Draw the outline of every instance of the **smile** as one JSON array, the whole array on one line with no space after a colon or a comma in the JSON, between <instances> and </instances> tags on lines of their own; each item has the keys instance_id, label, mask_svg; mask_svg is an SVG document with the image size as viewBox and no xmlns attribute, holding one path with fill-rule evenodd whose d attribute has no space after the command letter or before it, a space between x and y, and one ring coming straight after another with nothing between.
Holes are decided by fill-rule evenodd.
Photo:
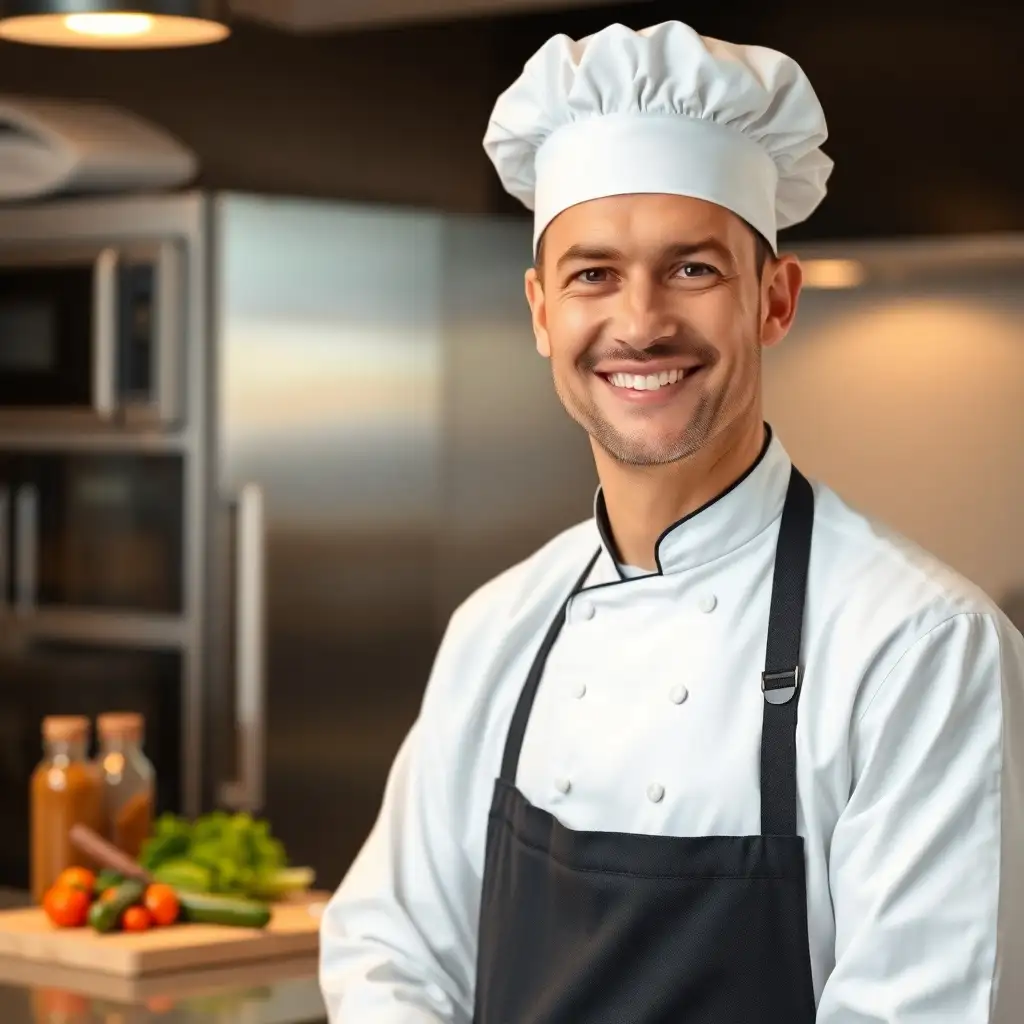
<instances>
[{"instance_id":1,"label":"smile","mask_svg":"<svg viewBox=\"0 0 1024 1024\"><path fill-rule=\"evenodd\" d=\"M656 391L664 387L670 386L700 370L700 366L687 369L673 369L645 375L626 373L613 373L604 375L606 380L614 387L626 390L639 391Z\"/></svg>"}]
</instances>

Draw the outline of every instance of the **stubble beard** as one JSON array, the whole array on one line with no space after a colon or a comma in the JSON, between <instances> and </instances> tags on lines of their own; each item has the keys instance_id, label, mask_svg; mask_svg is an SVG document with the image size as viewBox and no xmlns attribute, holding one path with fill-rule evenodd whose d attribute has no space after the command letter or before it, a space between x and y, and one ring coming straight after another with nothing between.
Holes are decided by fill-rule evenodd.
<instances>
[{"instance_id":1,"label":"stubble beard","mask_svg":"<svg viewBox=\"0 0 1024 1024\"><path fill-rule=\"evenodd\" d=\"M650 467L674 463L691 457L701 450L741 416L756 394L760 377L761 347L755 340L752 344L752 360L743 368L744 380L723 383L713 390L705 387L697 397L695 408L686 425L671 436L650 437L640 423L636 430L628 433L618 429L603 416L597 404L587 396L575 394L570 388L563 387L555 375L554 382L556 393L570 417L586 431L594 442L619 463L635 467Z\"/></svg>"}]
</instances>

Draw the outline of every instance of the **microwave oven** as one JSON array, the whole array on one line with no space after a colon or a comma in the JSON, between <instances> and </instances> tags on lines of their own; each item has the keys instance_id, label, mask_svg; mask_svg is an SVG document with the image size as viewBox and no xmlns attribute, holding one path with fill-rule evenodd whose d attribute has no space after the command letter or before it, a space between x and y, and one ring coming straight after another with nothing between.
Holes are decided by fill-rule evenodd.
<instances>
[{"instance_id":1,"label":"microwave oven","mask_svg":"<svg viewBox=\"0 0 1024 1024\"><path fill-rule=\"evenodd\" d=\"M183 359L184 250L173 238L148 242L0 246L0 425L87 426L95 429L174 428L180 420Z\"/></svg>"}]
</instances>

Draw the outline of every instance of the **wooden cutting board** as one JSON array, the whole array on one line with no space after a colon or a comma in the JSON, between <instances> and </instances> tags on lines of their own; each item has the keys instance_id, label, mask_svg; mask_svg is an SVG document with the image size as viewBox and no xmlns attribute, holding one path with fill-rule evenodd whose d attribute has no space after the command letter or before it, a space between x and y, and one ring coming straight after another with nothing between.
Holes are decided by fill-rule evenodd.
<instances>
[{"instance_id":1,"label":"wooden cutting board","mask_svg":"<svg viewBox=\"0 0 1024 1024\"><path fill-rule=\"evenodd\" d=\"M88 928L60 929L53 926L40 908L0 911L0 956L17 957L33 962L101 972L124 977L139 977L144 975L315 954L318 948L319 914L328 894L318 894L312 899L275 905L270 923L263 929L248 929L200 924L183 924L137 933L99 934Z\"/></svg>"}]
</instances>

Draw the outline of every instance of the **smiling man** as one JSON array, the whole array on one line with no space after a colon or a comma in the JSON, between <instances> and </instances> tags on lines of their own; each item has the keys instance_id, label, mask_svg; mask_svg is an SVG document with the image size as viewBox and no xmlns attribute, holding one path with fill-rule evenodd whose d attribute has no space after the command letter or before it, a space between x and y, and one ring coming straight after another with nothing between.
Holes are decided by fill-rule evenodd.
<instances>
[{"instance_id":1,"label":"smiling man","mask_svg":"<svg viewBox=\"0 0 1024 1024\"><path fill-rule=\"evenodd\" d=\"M771 50L725 44L672 22L638 33L616 25L583 41L550 39L496 105L484 144L507 188L534 211L535 265L525 280L536 342L567 412L589 434L600 482L593 515L473 594L451 619L417 720L396 758L377 824L323 917L321 981L332 1024L813 1024L1011 1024L1024 1013L1011 965L1024 955L1024 640L984 594L916 546L847 505L824 484L807 482L762 416L761 353L788 334L802 283L798 261L777 251L777 229L807 218L823 197L831 163L821 152L825 122L812 88L795 62Z\"/></svg>"}]
</instances>

